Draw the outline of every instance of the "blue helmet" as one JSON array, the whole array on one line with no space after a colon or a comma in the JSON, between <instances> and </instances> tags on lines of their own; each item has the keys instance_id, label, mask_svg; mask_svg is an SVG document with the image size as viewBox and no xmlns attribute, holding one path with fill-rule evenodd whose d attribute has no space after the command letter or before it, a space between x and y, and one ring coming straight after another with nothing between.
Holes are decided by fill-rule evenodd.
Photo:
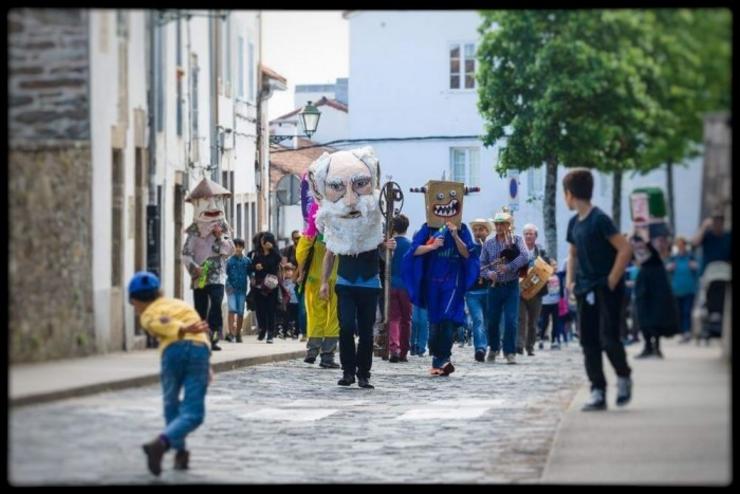
<instances>
[{"instance_id":1,"label":"blue helmet","mask_svg":"<svg viewBox=\"0 0 740 494\"><path fill-rule=\"evenodd\" d=\"M158 277L154 274L146 271L139 271L133 275L129 283L128 288L129 297L134 294L159 290L160 284Z\"/></svg>"}]
</instances>

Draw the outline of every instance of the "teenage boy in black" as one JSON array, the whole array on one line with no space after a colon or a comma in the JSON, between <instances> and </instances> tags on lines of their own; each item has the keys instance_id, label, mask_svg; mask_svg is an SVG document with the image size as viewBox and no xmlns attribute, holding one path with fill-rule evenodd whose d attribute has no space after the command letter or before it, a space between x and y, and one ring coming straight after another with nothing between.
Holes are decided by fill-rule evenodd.
<instances>
[{"instance_id":1,"label":"teenage boy in black","mask_svg":"<svg viewBox=\"0 0 740 494\"><path fill-rule=\"evenodd\" d=\"M584 352L586 372L591 383L591 397L581 410L585 411L606 410L606 384L602 363L602 351L605 351L618 377L616 405L621 406L627 404L631 397L631 372L620 337L620 318L624 289L623 273L632 256L632 250L628 241L617 230L612 220L600 209L592 205L593 176L588 169L574 169L563 178L565 202L568 208L577 212L568 223L567 240L570 244L566 282L570 292L576 294L580 342Z\"/></svg>"}]
</instances>

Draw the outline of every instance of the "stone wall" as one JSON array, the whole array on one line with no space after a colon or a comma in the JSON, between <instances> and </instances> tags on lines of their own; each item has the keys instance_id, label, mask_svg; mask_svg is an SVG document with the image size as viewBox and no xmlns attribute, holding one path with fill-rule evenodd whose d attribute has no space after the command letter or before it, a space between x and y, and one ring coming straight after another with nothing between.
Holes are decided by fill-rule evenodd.
<instances>
[{"instance_id":1,"label":"stone wall","mask_svg":"<svg viewBox=\"0 0 740 494\"><path fill-rule=\"evenodd\" d=\"M89 17L87 11L76 9L13 9L8 12L8 88L9 292L10 363L39 361L87 355L95 352L93 309L91 220L92 216L92 161L90 141L89 54Z\"/></svg>"},{"instance_id":2,"label":"stone wall","mask_svg":"<svg viewBox=\"0 0 740 494\"><path fill-rule=\"evenodd\" d=\"M8 122L11 139L35 140L46 139L86 140L90 139L89 110L89 13L84 9L13 9L8 12Z\"/></svg>"},{"instance_id":3,"label":"stone wall","mask_svg":"<svg viewBox=\"0 0 740 494\"><path fill-rule=\"evenodd\" d=\"M11 363L37 361L87 355L95 352L93 309L91 216L92 210L91 182L92 178L91 153L89 145L79 143L12 148L9 153L9 319Z\"/></svg>"}]
</instances>

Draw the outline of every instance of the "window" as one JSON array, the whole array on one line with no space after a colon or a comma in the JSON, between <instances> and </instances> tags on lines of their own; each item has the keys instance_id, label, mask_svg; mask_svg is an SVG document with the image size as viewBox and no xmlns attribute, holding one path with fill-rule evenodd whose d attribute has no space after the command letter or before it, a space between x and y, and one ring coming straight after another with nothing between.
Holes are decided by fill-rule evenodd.
<instances>
[{"instance_id":1,"label":"window","mask_svg":"<svg viewBox=\"0 0 740 494\"><path fill-rule=\"evenodd\" d=\"M537 168L530 168L527 173L527 183L528 193L529 197L538 195L543 192L543 176L544 170L542 166Z\"/></svg>"},{"instance_id":2,"label":"window","mask_svg":"<svg viewBox=\"0 0 740 494\"><path fill-rule=\"evenodd\" d=\"M248 80L249 88L249 100L254 102L255 98L255 74L254 45L250 41L248 48L248 64L249 76Z\"/></svg>"},{"instance_id":3,"label":"window","mask_svg":"<svg viewBox=\"0 0 740 494\"><path fill-rule=\"evenodd\" d=\"M450 71L450 89L475 89L475 69L476 65L475 50L475 44L471 43L463 44L452 44L449 49Z\"/></svg>"},{"instance_id":4,"label":"window","mask_svg":"<svg viewBox=\"0 0 740 494\"><path fill-rule=\"evenodd\" d=\"M480 150L476 147L468 148L450 148L450 176L452 181L462 182L467 186L480 186Z\"/></svg>"},{"instance_id":5,"label":"window","mask_svg":"<svg viewBox=\"0 0 740 494\"><path fill-rule=\"evenodd\" d=\"M238 94L237 92L239 98L244 98L244 42L243 37L239 36L237 48L238 48L238 79L237 77Z\"/></svg>"}]
</instances>

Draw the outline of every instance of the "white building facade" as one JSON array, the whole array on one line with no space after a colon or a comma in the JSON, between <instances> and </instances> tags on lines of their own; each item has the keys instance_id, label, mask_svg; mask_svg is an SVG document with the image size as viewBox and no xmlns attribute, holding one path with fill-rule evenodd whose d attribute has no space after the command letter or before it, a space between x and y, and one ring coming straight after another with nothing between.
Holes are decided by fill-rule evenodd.
<instances>
[{"instance_id":1,"label":"white building facade","mask_svg":"<svg viewBox=\"0 0 740 494\"><path fill-rule=\"evenodd\" d=\"M477 96L475 51L481 38L477 32L482 20L476 11L360 11L347 11L344 16L350 24L350 51L349 96L353 104L349 117L349 139L381 139L370 143L377 151L383 176L389 175L403 187L406 198L403 212L411 221L410 231L416 230L425 220L424 200L421 194L408 193L408 189L444 177L482 188L480 192L466 196L464 204L464 222L479 217L491 217L503 206L512 206L518 234L525 223L536 224L540 231L538 242L545 244L542 208L544 191L544 167L501 178L495 170L499 147L486 148L478 137L484 133L484 122L477 109ZM676 170L677 234L691 234L697 225L698 188L690 186L701 182L700 160L695 160L686 168ZM561 167L558 172L557 226L558 260L564 259L567 252L566 231L568 221L572 214L563 204L561 181L567 170ZM623 180L622 231L631 230L628 197L635 183L661 185L665 190L665 173L658 171L648 176ZM595 173L594 203L611 215L611 178ZM511 198L510 182L513 177L518 183L517 197ZM409 138L399 142L382 142L387 138ZM696 195L697 202L692 202L692 194Z\"/></svg>"}]
</instances>

